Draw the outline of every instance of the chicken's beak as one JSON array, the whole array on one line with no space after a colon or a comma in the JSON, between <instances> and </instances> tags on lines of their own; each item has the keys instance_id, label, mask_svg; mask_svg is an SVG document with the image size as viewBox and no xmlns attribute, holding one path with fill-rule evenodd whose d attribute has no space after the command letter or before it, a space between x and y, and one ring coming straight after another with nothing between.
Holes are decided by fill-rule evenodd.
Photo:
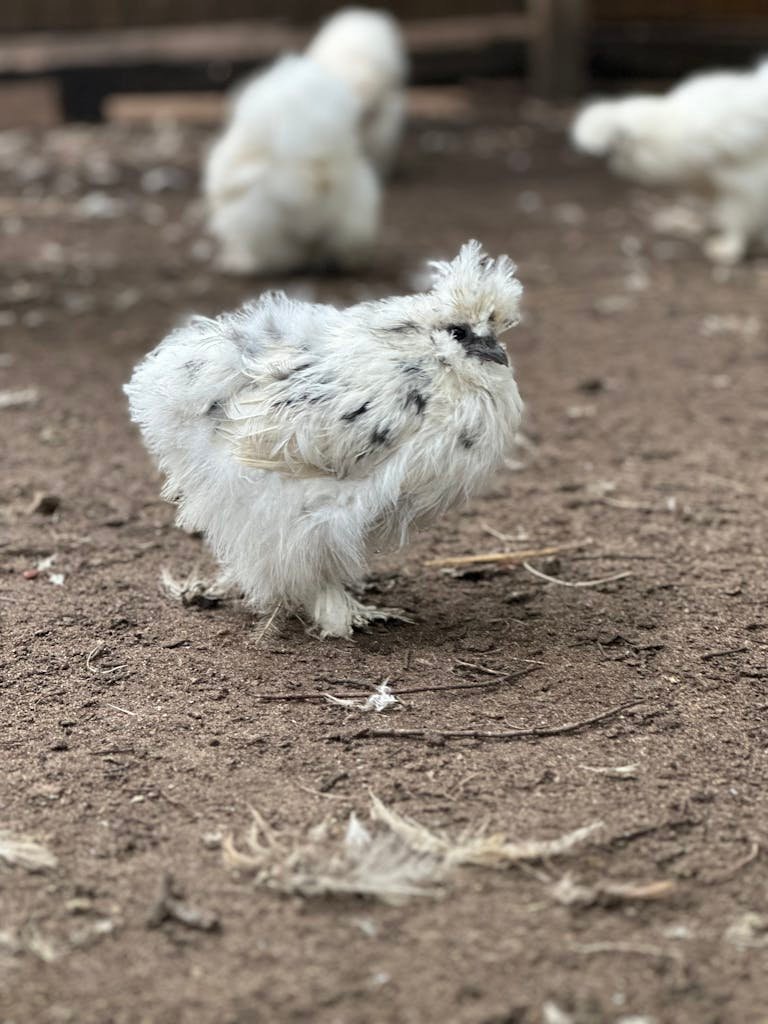
<instances>
[{"instance_id":1,"label":"chicken's beak","mask_svg":"<svg viewBox=\"0 0 768 1024\"><path fill-rule=\"evenodd\" d=\"M509 360L505 351L494 335L479 336L473 334L466 348L467 354L483 361L491 362L507 366L509 365Z\"/></svg>"}]
</instances>

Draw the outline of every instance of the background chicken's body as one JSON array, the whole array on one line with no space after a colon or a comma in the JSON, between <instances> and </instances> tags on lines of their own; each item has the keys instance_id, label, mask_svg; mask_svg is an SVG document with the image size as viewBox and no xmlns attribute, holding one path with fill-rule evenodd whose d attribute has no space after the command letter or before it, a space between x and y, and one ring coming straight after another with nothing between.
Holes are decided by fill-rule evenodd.
<instances>
[{"instance_id":1,"label":"background chicken's body","mask_svg":"<svg viewBox=\"0 0 768 1024\"><path fill-rule=\"evenodd\" d=\"M208 227L218 243L220 268L233 273L283 272L299 268L333 266L351 268L366 259L378 229L380 190L375 174L363 153L358 131L361 104L344 83L307 58L287 56L246 84L235 100L228 127L212 148L205 167L203 187L208 207Z\"/></svg>"},{"instance_id":2,"label":"background chicken's body","mask_svg":"<svg viewBox=\"0 0 768 1024\"><path fill-rule=\"evenodd\" d=\"M587 106L574 123L572 134L576 147L595 155L606 155L613 170L644 185L679 186L701 190L711 195L710 225L714 232L705 243L705 253L715 262L730 264L742 260L751 242L768 245L768 77L768 60L749 72L712 72L692 76L664 95L634 95L613 101L599 101Z\"/></svg>"}]
</instances>

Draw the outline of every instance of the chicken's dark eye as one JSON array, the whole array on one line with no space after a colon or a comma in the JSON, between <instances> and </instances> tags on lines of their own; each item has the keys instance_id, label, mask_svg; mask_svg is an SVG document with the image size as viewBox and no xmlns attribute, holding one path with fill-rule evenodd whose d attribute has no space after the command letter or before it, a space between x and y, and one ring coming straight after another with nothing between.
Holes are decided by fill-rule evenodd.
<instances>
[{"instance_id":1,"label":"chicken's dark eye","mask_svg":"<svg viewBox=\"0 0 768 1024\"><path fill-rule=\"evenodd\" d=\"M452 325L447 328L448 333L450 333L457 342L461 343L467 340L470 335L470 331L466 326L460 325Z\"/></svg>"}]
</instances>

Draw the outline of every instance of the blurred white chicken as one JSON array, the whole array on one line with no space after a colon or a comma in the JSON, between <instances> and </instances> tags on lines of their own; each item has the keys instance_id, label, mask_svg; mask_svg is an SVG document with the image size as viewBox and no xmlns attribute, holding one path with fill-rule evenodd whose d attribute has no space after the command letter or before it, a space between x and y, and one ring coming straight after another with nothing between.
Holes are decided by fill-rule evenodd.
<instances>
[{"instance_id":1,"label":"blurred white chicken","mask_svg":"<svg viewBox=\"0 0 768 1024\"><path fill-rule=\"evenodd\" d=\"M280 606L308 618L320 636L348 637L357 626L402 615L395 609L380 609L360 603L350 591L360 588L372 550L404 544L412 527L422 526L481 487L505 458L519 425L523 405L499 334L517 322L522 288L506 255L493 261L472 241L450 262L434 263L432 289L422 294L361 303L344 310L291 300L284 293L269 293L234 313L214 319L196 317L173 332L138 365L126 389L132 416L166 476L165 497L179 502L178 525L203 532L223 569L222 583L240 588L253 610L266 615Z\"/></svg>"},{"instance_id":2,"label":"blurred white chicken","mask_svg":"<svg viewBox=\"0 0 768 1024\"><path fill-rule=\"evenodd\" d=\"M210 151L204 171L203 190L207 201L209 230L219 243L219 267L229 273L268 273L332 266L350 269L367 259L378 231L380 186L361 148L358 130L360 103L345 84L306 57L286 56L245 85L235 99L228 126Z\"/></svg>"},{"instance_id":3,"label":"blurred white chicken","mask_svg":"<svg viewBox=\"0 0 768 1024\"><path fill-rule=\"evenodd\" d=\"M691 76L664 96L636 95L613 101L596 101L582 110L572 126L572 139L577 148L593 155L606 155L613 171L646 185L678 185L715 192L710 218L714 233L705 242L705 252L712 261L729 264L742 260L752 240L768 244L768 61L748 72L714 72Z\"/></svg>"},{"instance_id":4,"label":"blurred white chicken","mask_svg":"<svg viewBox=\"0 0 768 1024\"><path fill-rule=\"evenodd\" d=\"M324 23L306 50L306 55L350 87L361 103L360 128L363 148L380 173L384 174L391 169L403 129L406 99L405 88L408 68L403 39L395 19L386 12L352 7L343 9L332 16Z\"/></svg>"}]
</instances>

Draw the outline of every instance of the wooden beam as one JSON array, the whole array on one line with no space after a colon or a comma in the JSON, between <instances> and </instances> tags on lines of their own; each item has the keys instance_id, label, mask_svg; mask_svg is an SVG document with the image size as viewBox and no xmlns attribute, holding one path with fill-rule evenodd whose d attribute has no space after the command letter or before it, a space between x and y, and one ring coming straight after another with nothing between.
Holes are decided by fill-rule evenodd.
<instances>
[{"instance_id":1,"label":"wooden beam","mask_svg":"<svg viewBox=\"0 0 768 1024\"><path fill-rule=\"evenodd\" d=\"M531 45L529 49L529 78L532 91L539 96L554 99L581 95L585 89L587 65L587 25L588 21L587 0L529 0L531 13L536 26L531 38Z\"/></svg>"},{"instance_id":2,"label":"wooden beam","mask_svg":"<svg viewBox=\"0 0 768 1024\"><path fill-rule=\"evenodd\" d=\"M308 31L271 22L250 22L85 32L72 34L41 32L5 36L0 41L0 74L29 75L61 72L65 70L159 64L166 65L224 61L258 63L286 51L303 49L310 36ZM409 50L414 55L482 48L503 40L528 40L536 29L532 19L524 15L490 14L466 17L444 17L404 22L403 28Z\"/></svg>"}]
</instances>

